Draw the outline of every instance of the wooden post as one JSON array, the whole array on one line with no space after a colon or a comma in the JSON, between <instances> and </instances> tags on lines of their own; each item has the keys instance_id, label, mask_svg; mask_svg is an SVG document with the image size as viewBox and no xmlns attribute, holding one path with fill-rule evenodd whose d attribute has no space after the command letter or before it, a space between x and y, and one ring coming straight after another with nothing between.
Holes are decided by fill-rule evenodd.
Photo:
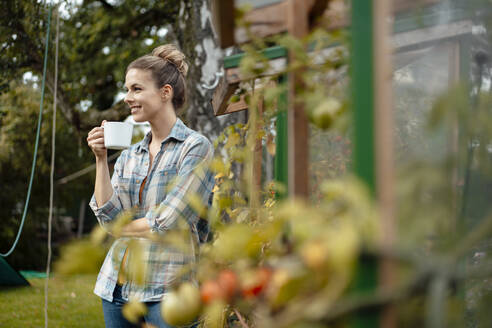
<instances>
[{"instance_id":1,"label":"wooden post","mask_svg":"<svg viewBox=\"0 0 492 328\"><path fill-rule=\"evenodd\" d=\"M376 156L375 160L376 188L376 195L381 213L382 241L382 247L390 251L394 244L396 235L395 216L394 177L393 132L392 75L393 71L392 64L392 51L391 38L393 25L391 4L392 0L378 0L373 2L373 32L374 54L374 112L375 116L374 123L374 131ZM379 264L379 282L380 288L387 290L394 288L396 281L396 270L395 263L388 259L382 259ZM380 327L385 328L397 327L397 320L396 309L392 304L383 308L380 319Z\"/></svg>"},{"instance_id":2,"label":"wooden post","mask_svg":"<svg viewBox=\"0 0 492 328\"><path fill-rule=\"evenodd\" d=\"M296 88L301 84L300 71L295 71L289 74L288 81L288 166L289 196L308 198L308 182L309 178L308 169L308 163L309 153L308 149L309 133L307 116L303 106L295 102L296 94ZM307 35L309 27L308 15L309 11L309 1L301 0L288 0L287 13L288 32L294 37L301 38ZM295 58L295 54L289 51L289 61L292 62Z\"/></svg>"},{"instance_id":3,"label":"wooden post","mask_svg":"<svg viewBox=\"0 0 492 328\"><path fill-rule=\"evenodd\" d=\"M263 148L262 143L262 139L256 139L255 146L253 156L253 163L252 167L253 171L252 173L253 177L253 182L255 185L254 191L258 192L261 188L262 168ZM257 132L261 127L261 119L263 112L263 99L260 99L258 105L258 110L256 120L256 127L255 131Z\"/></svg>"},{"instance_id":4,"label":"wooden post","mask_svg":"<svg viewBox=\"0 0 492 328\"><path fill-rule=\"evenodd\" d=\"M222 48L226 48L235 45L234 34L235 23L234 16L234 0L213 0L210 1L212 16L212 21L219 43Z\"/></svg>"}]
</instances>

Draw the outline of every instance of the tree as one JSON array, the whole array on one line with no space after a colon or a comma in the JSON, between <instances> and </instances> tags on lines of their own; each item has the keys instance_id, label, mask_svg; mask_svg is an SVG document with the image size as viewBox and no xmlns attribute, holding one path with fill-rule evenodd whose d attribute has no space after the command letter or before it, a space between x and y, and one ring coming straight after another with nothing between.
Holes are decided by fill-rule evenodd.
<instances>
[{"instance_id":1,"label":"tree","mask_svg":"<svg viewBox=\"0 0 492 328\"><path fill-rule=\"evenodd\" d=\"M130 114L127 106L117 97L123 87L125 67L135 58L149 52L156 46L163 43L176 42L188 58L191 65L188 82L189 90L189 99L187 107L181 115L191 127L214 137L227 124L238 120L238 114L219 120L213 114L210 101L212 91L201 88L201 83L211 83L215 77L214 72L220 68L219 62L222 52L217 48L211 25L207 0L192 1L188 0L156 1L150 0L142 1L130 0L109 2L105 1L87 0L80 4L65 4L60 23L60 37L58 103L65 119L82 135L103 120L122 120ZM24 1L8 1L0 20L0 42L4 55L0 60L0 64L5 68L0 74L0 88L5 91L9 81L27 72L40 76L42 71L43 54L47 14L40 2ZM54 88L53 61L50 62L47 86L52 93ZM55 54L50 45L50 59Z\"/></svg>"},{"instance_id":2,"label":"tree","mask_svg":"<svg viewBox=\"0 0 492 328\"><path fill-rule=\"evenodd\" d=\"M40 92L31 85L13 81L9 86L10 90L0 96L1 105L0 110L0 173L2 189L2 196L0 202L0 215L2 222L0 233L0 247L2 254L10 248L15 238L23 212L33 156L39 108ZM16 267L27 269L41 269L45 264L45 248L49 198L50 178L52 112L50 104L51 99L47 96L40 136L35 176L24 230L18 246L9 258L9 262ZM57 124L55 177L63 177L83 168L93 160L88 151L83 151L71 126L66 124ZM91 191L91 176L82 177L76 184L55 185L55 199L54 232L54 246L68 237L67 233L61 225L60 216L76 216L81 197L87 198ZM58 112L58 122L62 122L62 115Z\"/></svg>"}]
</instances>

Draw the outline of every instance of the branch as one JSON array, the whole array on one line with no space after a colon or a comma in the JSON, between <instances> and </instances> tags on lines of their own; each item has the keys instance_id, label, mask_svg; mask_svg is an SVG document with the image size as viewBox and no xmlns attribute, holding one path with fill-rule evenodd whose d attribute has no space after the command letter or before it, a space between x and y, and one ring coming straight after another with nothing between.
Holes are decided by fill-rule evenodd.
<instances>
[{"instance_id":1,"label":"branch","mask_svg":"<svg viewBox=\"0 0 492 328\"><path fill-rule=\"evenodd\" d=\"M74 120L73 107L68 104L64 98L64 93L60 86L58 86L57 91L57 101L59 108L60 108L63 115L68 122L73 123ZM51 74L47 74L46 83L47 86L52 95L54 95L54 78Z\"/></svg>"},{"instance_id":2,"label":"branch","mask_svg":"<svg viewBox=\"0 0 492 328\"><path fill-rule=\"evenodd\" d=\"M241 315L237 309L233 309L233 310L235 314L239 320L242 327L245 328L249 328L249 327L244 320L244 319Z\"/></svg>"},{"instance_id":3,"label":"branch","mask_svg":"<svg viewBox=\"0 0 492 328\"><path fill-rule=\"evenodd\" d=\"M99 126L103 120L114 121L120 121L126 118L130 113L126 105L123 101L118 102L110 108L102 111L95 109L90 109L86 112L80 112L75 109L73 105L69 104L64 97L64 91L58 86L57 101L63 115L67 121L71 124L79 131L88 131L95 126ZM54 79L52 75L48 74L46 84L51 93L54 94Z\"/></svg>"},{"instance_id":4,"label":"branch","mask_svg":"<svg viewBox=\"0 0 492 328\"><path fill-rule=\"evenodd\" d=\"M99 126L103 120L114 121L119 121L123 120L130 115L130 111L127 105L122 101L120 101L112 106L111 108L101 111L94 109L90 109L85 112L80 113L80 130L84 131L88 131L95 126Z\"/></svg>"}]
</instances>

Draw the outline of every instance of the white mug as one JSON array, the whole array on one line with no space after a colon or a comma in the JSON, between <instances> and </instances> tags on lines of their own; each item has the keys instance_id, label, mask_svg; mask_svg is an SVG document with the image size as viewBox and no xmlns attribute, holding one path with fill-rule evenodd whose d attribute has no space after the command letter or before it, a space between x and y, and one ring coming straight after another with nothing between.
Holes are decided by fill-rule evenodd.
<instances>
[{"instance_id":1,"label":"white mug","mask_svg":"<svg viewBox=\"0 0 492 328\"><path fill-rule=\"evenodd\" d=\"M131 144L132 135L133 131L133 125L129 123L125 122L117 122L114 121L110 122L106 122L103 127L104 129L104 144L107 149L115 149L119 150L129 148Z\"/></svg>"}]
</instances>

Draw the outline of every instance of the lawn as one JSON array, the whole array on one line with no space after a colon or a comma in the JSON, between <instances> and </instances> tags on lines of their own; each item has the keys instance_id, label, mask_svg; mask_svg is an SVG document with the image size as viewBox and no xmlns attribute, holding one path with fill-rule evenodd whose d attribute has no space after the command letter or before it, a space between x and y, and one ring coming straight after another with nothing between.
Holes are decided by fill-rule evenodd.
<instances>
[{"instance_id":1,"label":"lawn","mask_svg":"<svg viewBox=\"0 0 492 328\"><path fill-rule=\"evenodd\" d=\"M92 293L96 277L95 275L79 275L81 276L63 277L52 277L49 281L49 300L48 305L49 327L55 328L56 327L103 327L104 325L100 298ZM44 327L44 287L45 279L35 278L29 280L31 286L19 288L5 289L0 289L0 327L12 328L17 327Z\"/></svg>"}]
</instances>

